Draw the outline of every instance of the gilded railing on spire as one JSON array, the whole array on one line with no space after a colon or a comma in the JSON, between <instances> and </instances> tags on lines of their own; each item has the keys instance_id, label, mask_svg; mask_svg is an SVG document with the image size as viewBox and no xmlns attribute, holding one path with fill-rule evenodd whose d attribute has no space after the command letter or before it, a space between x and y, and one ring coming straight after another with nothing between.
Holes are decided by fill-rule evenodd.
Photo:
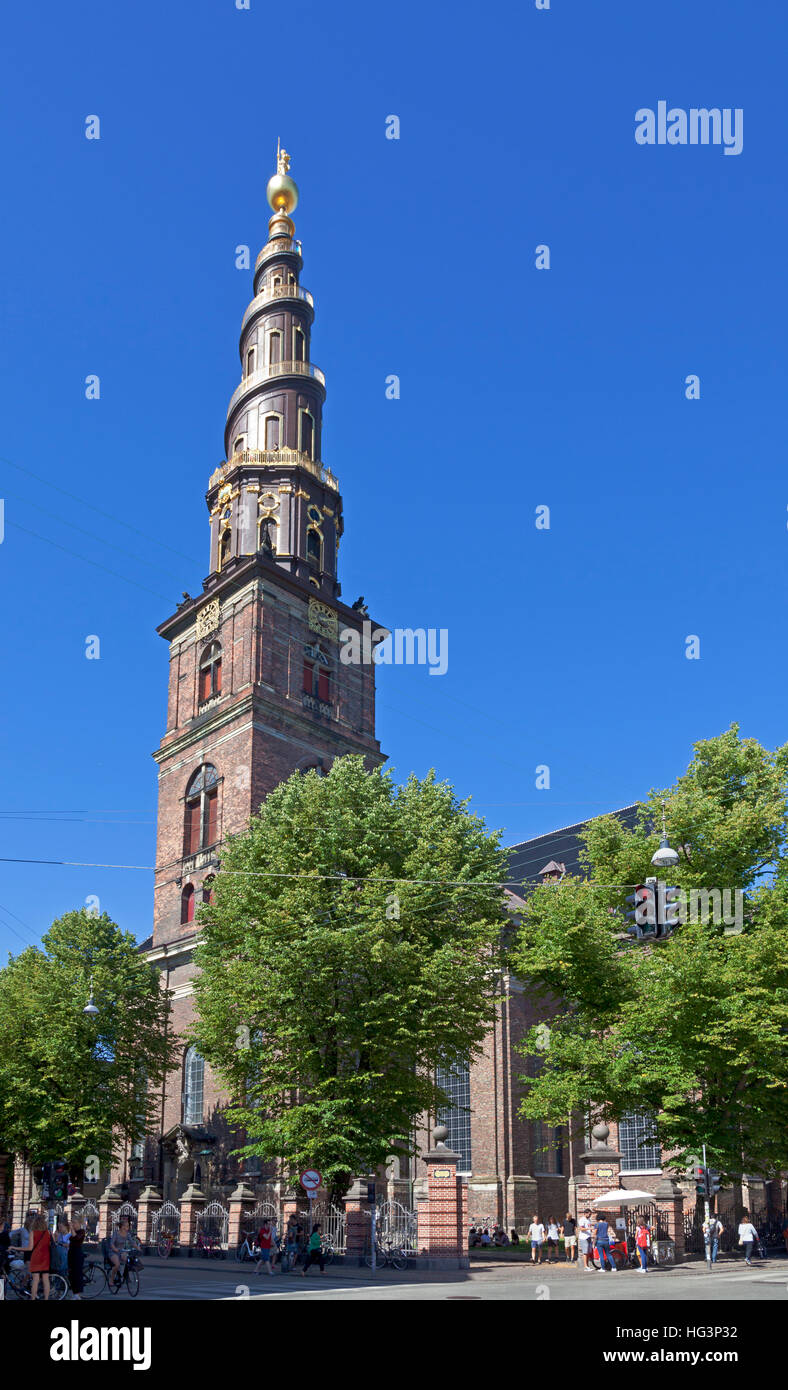
<instances>
[{"instance_id":1,"label":"gilded railing on spire","mask_svg":"<svg viewBox=\"0 0 788 1390\"><path fill-rule=\"evenodd\" d=\"M266 243L261 250L256 261L255 269L265 260L273 256L285 253L292 253L302 256L302 245L299 239L287 237L277 237Z\"/></svg>"},{"instance_id":2,"label":"gilded railing on spire","mask_svg":"<svg viewBox=\"0 0 788 1390\"><path fill-rule=\"evenodd\" d=\"M242 333L251 317L268 303L273 300L294 298L304 301L313 307L314 303L312 294L307 290L296 284L281 284L266 287L251 301L242 319L241 331Z\"/></svg>"},{"instance_id":3,"label":"gilded railing on spire","mask_svg":"<svg viewBox=\"0 0 788 1390\"><path fill-rule=\"evenodd\" d=\"M339 482L333 472L318 460L314 460L307 454L296 450L283 449L270 451L252 450L243 450L234 454L212 474L209 483L209 489L222 482L237 466L275 466L287 468L301 467L307 470L334 491L339 491Z\"/></svg>"},{"instance_id":4,"label":"gilded railing on spire","mask_svg":"<svg viewBox=\"0 0 788 1390\"><path fill-rule=\"evenodd\" d=\"M302 376L311 378L325 386L325 374L312 363L300 361L288 360L280 362L266 364L245 376L230 398L227 414L228 419L240 399L270 379L283 376Z\"/></svg>"}]
</instances>

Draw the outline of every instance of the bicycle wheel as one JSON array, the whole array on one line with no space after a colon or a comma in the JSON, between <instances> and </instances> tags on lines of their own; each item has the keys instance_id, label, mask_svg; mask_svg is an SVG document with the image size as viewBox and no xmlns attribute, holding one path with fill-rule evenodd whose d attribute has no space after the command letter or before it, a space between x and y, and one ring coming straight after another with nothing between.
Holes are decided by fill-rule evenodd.
<instances>
[{"instance_id":1,"label":"bicycle wheel","mask_svg":"<svg viewBox=\"0 0 788 1390\"><path fill-rule=\"evenodd\" d=\"M167 1258L170 1256L174 1242L173 1237L168 1235L162 1235L157 1242L157 1252L161 1258Z\"/></svg>"},{"instance_id":2,"label":"bicycle wheel","mask_svg":"<svg viewBox=\"0 0 788 1390\"><path fill-rule=\"evenodd\" d=\"M11 1290L16 1298L22 1300L26 1300L30 1298L30 1286L26 1285L23 1277L20 1277L19 1273L12 1270L7 1279L7 1288Z\"/></svg>"},{"instance_id":3,"label":"bicycle wheel","mask_svg":"<svg viewBox=\"0 0 788 1390\"><path fill-rule=\"evenodd\" d=\"M49 1280L50 1287L49 1298L52 1301L59 1301L65 1298L68 1288L67 1281L63 1275L56 1273L51 1273ZM40 1289L38 1297L43 1297L43 1293Z\"/></svg>"},{"instance_id":4,"label":"bicycle wheel","mask_svg":"<svg viewBox=\"0 0 788 1390\"><path fill-rule=\"evenodd\" d=\"M242 1263L248 1262L251 1258L247 1241L245 1240L238 1248L236 1254L237 1260Z\"/></svg>"},{"instance_id":5,"label":"bicycle wheel","mask_svg":"<svg viewBox=\"0 0 788 1390\"><path fill-rule=\"evenodd\" d=\"M334 1247L328 1243L323 1246L323 1255L325 1264L329 1265L333 1262L335 1255Z\"/></svg>"},{"instance_id":6,"label":"bicycle wheel","mask_svg":"<svg viewBox=\"0 0 788 1390\"><path fill-rule=\"evenodd\" d=\"M407 1269L407 1255L403 1250L399 1249L390 1253L390 1257L391 1263L394 1268L401 1271Z\"/></svg>"},{"instance_id":7,"label":"bicycle wheel","mask_svg":"<svg viewBox=\"0 0 788 1390\"><path fill-rule=\"evenodd\" d=\"M118 1294L123 1281L122 1279L117 1279L114 1269L106 1274L107 1286L110 1293L114 1296Z\"/></svg>"},{"instance_id":8,"label":"bicycle wheel","mask_svg":"<svg viewBox=\"0 0 788 1390\"><path fill-rule=\"evenodd\" d=\"M106 1274L102 1266L95 1262L91 1262L85 1265L83 1273L83 1284L82 1299L92 1299L97 1297L103 1292L107 1285L107 1279Z\"/></svg>"},{"instance_id":9,"label":"bicycle wheel","mask_svg":"<svg viewBox=\"0 0 788 1390\"><path fill-rule=\"evenodd\" d=\"M139 1275L135 1269L128 1269L126 1275L126 1283L129 1295L134 1299L139 1292L140 1282Z\"/></svg>"}]
</instances>

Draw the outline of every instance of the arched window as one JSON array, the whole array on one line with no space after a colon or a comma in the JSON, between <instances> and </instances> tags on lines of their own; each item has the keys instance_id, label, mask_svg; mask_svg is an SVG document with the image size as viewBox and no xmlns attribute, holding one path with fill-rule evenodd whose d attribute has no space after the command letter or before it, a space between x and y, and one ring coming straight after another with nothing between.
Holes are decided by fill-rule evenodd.
<instances>
[{"instance_id":1,"label":"arched window","mask_svg":"<svg viewBox=\"0 0 788 1390\"><path fill-rule=\"evenodd\" d=\"M211 904L213 900L214 885L215 879L215 875L209 875L203 880L202 891L202 902L205 904Z\"/></svg>"},{"instance_id":2,"label":"arched window","mask_svg":"<svg viewBox=\"0 0 788 1390\"><path fill-rule=\"evenodd\" d=\"M204 650L199 667L199 702L202 703L221 693L222 683L222 654L221 645L217 642L213 642Z\"/></svg>"},{"instance_id":3,"label":"arched window","mask_svg":"<svg viewBox=\"0 0 788 1390\"><path fill-rule=\"evenodd\" d=\"M188 786L185 801L185 818L184 855L191 855L209 847L218 841L218 775L214 766L205 763L193 776Z\"/></svg>"},{"instance_id":4,"label":"arched window","mask_svg":"<svg viewBox=\"0 0 788 1390\"><path fill-rule=\"evenodd\" d=\"M269 363L273 364L281 362L281 331L275 330L270 332L269 337Z\"/></svg>"},{"instance_id":5,"label":"arched window","mask_svg":"<svg viewBox=\"0 0 788 1390\"><path fill-rule=\"evenodd\" d=\"M319 568L321 567L322 549L322 543L318 532L311 527L307 529L306 546L307 559Z\"/></svg>"},{"instance_id":6,"label":"arched window","mask_svg":"<svg viewBox=\"0 0 788 1390\"><path fill-rule=\"evenodd\" d=\"M195 903L195 893L193 885L189 884L183 888L181 896L181 924L191 923L194 919Z\"/></svg>"},{"instance_id":7,"label":"arched window","mask_svg":"<svg viewBox=\"0 0 788 1390\"><path fill-rule=\"evenodd\" d=\"M246 356L246 372L247 376L251 375L254 371L255 365L256 348L253 346L248 349Z\"/></svg>"},{"instance_id":8,"label":"arched window","mask_svg":"<svg viewBox=\"0 0 788 1390\"><path fill-rule=\"evenodd\" d=\"M237 454L243 452L245 445L245 435L241 435L236 438L233 447L233 454Z\"/></svg>"},{"instance_id":9,"label":"arched window","mask_svg":"<svg viewBox=\"0 0 788 1390\"><path fill-rule=\"evenodd\" d=\"M232 539L232 533L230 528L227 528L222 534L220 542L219 553L219 568L221 569L231 557Z\"/></svg>"},{"instance_id":10,"label":"arched window","mask_svg":"<svg viewBox=\"0 0 788 1390\"><path fill-rule=\"evenodd\" d=\"M310 458L314 458L314 423L312 415L308 412L303 410L300 413L300 451L305 454Z\"/></svg>"},{"instance_id":11,"label":"arched window","mask_svg":"<svg viewBox=\"0 0 788 1390\"><path fill-rule=\"evenodd\" d=\"M272 451L279 449L280 445L280 418L274 415L270 415L265 418L265 450Z\"/></svg>"},{"instance_id":12,"label":"arched window","mask_svg":"<svg viewBox=\"0 0 788 1390\"><path fill-rule=\"evenodd\" d=\"M293 337L293 355L294 361L301 362L306 361L306 352L305 347L306 341L304 331L299 327L295 327Z\"/></svg>"},{"instance_id":13,"label":"arched window","mask_svg":"<svg viewBox=\"0 0 788 1390\"><path fill-rule=\"evenodd\" d=\"M303 677L303 693L327 704L331 703L331 677L330 660L321 646L314 647L306 646L304 650Z\"/></svg>"},{"instance_id":14,"label":"arched window","mask_svg":"<svg viewBox=\"0 0 788 1390\"><path fill-rule=\"evenodd\" d=\"M205 1065L204 1060L192 1046L186 1053L184 1064L183 1123L189 1125L200 1125L203 1120L203 1109L204 1075Z\"/></svg>"}]
</instances>

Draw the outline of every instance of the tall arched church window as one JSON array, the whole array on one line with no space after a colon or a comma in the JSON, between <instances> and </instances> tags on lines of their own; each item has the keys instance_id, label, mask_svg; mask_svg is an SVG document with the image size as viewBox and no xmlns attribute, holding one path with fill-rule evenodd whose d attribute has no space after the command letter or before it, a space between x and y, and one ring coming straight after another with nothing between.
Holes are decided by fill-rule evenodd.
<instances>
[{"instance_id":1,"label":"tall arched church window","mask_svg":"<svg viewBox=\"0 0 788 1390\"><path fill-rule=\"evenodd\" d=\"M220 542L219 553L219 568L221 569L231 557L232 541L232 533L229 527L222 533Z\"/></svg>"},{"instance_id":2,"label":"tall arched church window","mask_svg":"<svg viewBox=\"0 0 788 1390\"><path fill-rule=\"evenodd\" d=\"M184 855L192 855L215 844L218 839L218 773L212 764L204 764L195 773L188 786L185 801Z\"/></svg>"},{"instance_id":3,"label":"tall arched church window","mask_svg":"<svg viewBox=\"0 0 788 1390\"><path fill-rule=\"evenodd\" d=\"M184 1062L183 1123L189 1125L199 1125L203 1122L204 1094L204 1077L205 1065L204 1060L197 1052L195 1048L189 1047Z\"/></svg>"},{"instance_id":4,"label":"tall arched church window","mask_svg":"<svg viewBox=\"0 0 788 1390\"><path fill-rule=\"evenodd\" d=\"M261 517L259 525L259 536L258 549L266 549L266 537L269 542L272 550L276 551L277 525L274 517Z\"/></svg>"},{"instance_id":5,"label":"tall arched church window","mask_svg":"<svg viewBox=\"0 0 788 1390\"><path fill-rule=\"evenodd\" d=\"M274 330L269 335L269 363L274 364L278 363L282 360L281 347L281 334L278 330Z\"/></svg>"},{"instance_id":6,"label":"tall arched church window","mask_svg":"<svg viewBox=\"0 0 788 1390\"><path fill-rule=\"evenodd\" d=\"M306 359L306 353L305 346L306 342L304 332L298 327L294 328L293 343L293 356L295 361L303 363Z\"/></svg>"},{"instance_id":7,"label":"tall arched church window","mask_svg":"<svg viewBox=\"0 0 788 1390\"><path fill-rule=\"evenodd\" d=\"M322 541L317 531L311 527L307 529L306 546L307 559L319 568L321 567L322 549Z\"/></svg>"},{"instance_id":8,"label":"tall arched church window","mask_svg":"<svg viewBox=\"0 0 788 1390\"><path fill-rule=\"evenodd\" d=\"M302 410L300 413L300 451L309 457L314 459L314 423L313 418L308 411Z\"/></svg>"},{"instance_id":9,"label":"tall arched church window","mask_svg":"<svg viewBox=\"0 0 788 1390\"><path fill-rule=\"evenodd\" d=\"M205 649L200 660L199 671L199 702L201 703L221 693L222 683L222 651L220 643L213 642Z\"/></svg>"},{"instance_id":10,"label":"tall arched church window","mask_svg":"<svg viewBox=\"0 0 788 1390\"><path fill-rule=\"evenodd\" d=\"M183 888L181 896L181 924L186 924L194 921L195 901L195 894L193 885L189 884Z\"/></svg>"},{"instance_id":11,"label":"tall arched church window","mask_svg":"<svg viewBox=\"0 0 788 1390\"><path fill-rule=\"evenodd\" d=\"M265 420L265 450L272 451L279 449L280 445L280 420L278 416L272 416L268 415Z\"/></svg>"},{"instance_id":12,"label":"tall arched church window","mask_svg":"<svg viewBox=\"0 0 788 1390\"><path fill-rule=\"evenodd\" d=\"M255 364L256 348L253 346L248 349L246 356L246 372L247 376L251 375L255 368Z\"/></svg>"}]
</instances>

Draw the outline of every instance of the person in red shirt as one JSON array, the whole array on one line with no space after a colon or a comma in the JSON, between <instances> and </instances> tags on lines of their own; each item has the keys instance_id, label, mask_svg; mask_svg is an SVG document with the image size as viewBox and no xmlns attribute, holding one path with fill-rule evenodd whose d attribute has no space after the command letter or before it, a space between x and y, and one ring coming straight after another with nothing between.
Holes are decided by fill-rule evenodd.
<instances>
[{"instance_id":1,"label":"person in red shirt","mask_svg":"<svg viewBox=\"0 0 788 1390\"><path fill-rule=\"evenodd\" d=\"M51 1239L46 1216L39 1213L34 1219L31 1227L32 1237L32 1248L29 1268L32 1277L31 1292L31 1300L35 1302L38 1292L39 1279L43 1281L44 1299L48 1301L50 1293L50 1283L49 1278Z\"/></svg>"},{"instance_id":2,"label":"person in red shirt","mask_svg":"<svg viewBox=\"0 0 788 1390\"><path fill-rule=\"evenodd\" d=\"M273 1230L270 1222L266 1219L262 1224L257 1236L257 1241L260 1251L260 1257L255 1268L255 1274L259 1274L262 1266L265 1266L267 1273L273 1276L273 1260L272 1260L274 1240Z\"/></svg>"},{"instance_id":3,"label":"person in red shirt","mask_svg":"<svg viewBox=\"0 0 788 1390\"><path fill-rule=\"evenodd\" d=\"M640 1261L640 1272L647 1273L647 1255L651 1240L650 1228L644 1220L638 1222L636 1233L636 1246Z\"/></svg>"}]
</instances>

